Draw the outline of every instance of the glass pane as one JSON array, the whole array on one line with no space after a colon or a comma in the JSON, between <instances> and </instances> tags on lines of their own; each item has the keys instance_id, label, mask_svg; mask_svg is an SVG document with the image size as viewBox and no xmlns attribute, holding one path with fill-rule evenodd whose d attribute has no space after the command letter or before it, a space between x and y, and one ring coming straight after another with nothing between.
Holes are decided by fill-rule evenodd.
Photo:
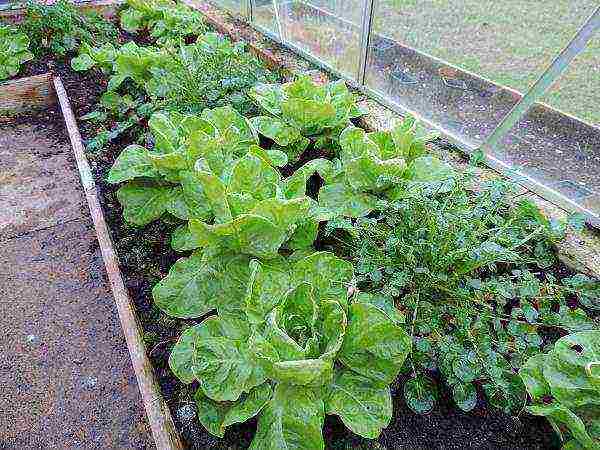
<instances>
[{"instance_id":1,"label":"glass pane","mask_svg":"<svg viewBox=\"0 0 600 450\"><path fill-rule=\"evenodd\" d=\"M273 34L277 37L279 37L278 17L276 13L275 5L278 5L282 2L278 0L252 0L252 14L253 24L256 25ZM278 7L276 11L280 11Z\"/></svg>"},{"instance_id":2,"label":"glass pane","mask_svg":"<svg viewBox=\"0 0 600 450\"><path fill-rule=\"evenodd\" d=\"M280 4L279 13L279 20L281 21L282 39L302 49L348 77L355 78L357 73L360 50L360 41L361 19L364 5L363 0L317 0L316 4L307 2L291 1Z\"/></svg>"},{"instance_id":3,"label":"glass pane","mask_svg":"<svg viewBox=\"0 0 600 450\"><path fill-rule=\"evenodd\" d=\"M219 7L233 14L238 15L242 15L243 9L243 5L242 0L212 0L213 3Z\"/></svg>"},{"instance_id":4,"label":"glass pane","mask_svg":"<svg viewBox=\"0 0 600 450\"><path fill-rule=\"evenodd\" d=\"M597 0L555 0L551 2L514 0L378 0L375 8L373 33L370 45L366 85L430 121L456 139L472 146L480 145L520 98L519 92L525 92L569 40L597 5Z\"/></svg>"},{"instance_id":5,"label":"glass pane","mask_svg":"<svg viewBox=\"0 0 600 450\"><path fill-rule=\"evenodd\" d=\"M578 204L600 216L600 107L600 35L597 35L569 66L566 71L548 92L539 104L534 105L510 132L498 148L495 157L518 167L521 171ZM571 114L563 114L559 109Z\"/></svg>"}]
</instances>

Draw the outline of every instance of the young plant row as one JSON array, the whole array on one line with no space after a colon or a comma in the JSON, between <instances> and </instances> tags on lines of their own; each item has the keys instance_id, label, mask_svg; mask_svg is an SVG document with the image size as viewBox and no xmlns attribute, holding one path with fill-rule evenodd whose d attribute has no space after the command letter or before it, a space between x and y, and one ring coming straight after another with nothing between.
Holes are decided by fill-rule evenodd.
<instances>
[{"instance_id":1,"label":"young plant row","mask_svg":"<svg viewBox=\"0 0 600 450\"><path fill-rule=\"evenodd\" d=\"M16 76L21 69L22 64L35 58L50 55L58 59L77 51L80 45L86 44L90 45L116 41L118 37L117 29L108 21L94 11L84 12L70 1L60 0L52 4L46 4L34 1L30 1L25 5L22 20L16 25L3 24L0 20L0 81Z\"/></svg>"},{"instance_id":2,"label":"young plant row","mask_svg":"<svg viewBox=\"0 0 600 450\"><path fill-rule=\"evenodd\" d=\"M123 151L110 171L108 181L115 183L127 182L117 193L126 220L142 226L168 213L185 221L173 235L172 244L176 250L194 250L191 256L180 259L153 291L154 301L168 315L180 318L201 318L214 311L218 312L185 332L174 349L169 364L183 383L200 382L196 397L201 422L212 433L222 437L226 426L259 415L259 427L251 448L324 448L321 432L325 413L336 414L357 434L374 439L392 418L390 388L412 346L408 334L367 296L352 292L353 265L328 252L317 252L313 246L321 220L341 214L339 210L306 195L307 181L316 172L331 186L344 186L347 205L358 195L375 202L371 187L402 178L420 180L410 169L421 156L405 162L400 156L419 140L394 141L391 134L380 135L382 146L348 123L357 113L353 97L342 82L320 86L303 76L294 82L283 85L261 85L250 94L278 98L281 103L272 109L271 128L262 134L280 142L265 149L259 146L258 130L269 118L260 115L249 121L230 107L208 108L199 115L155 113L148 123L154 137L154 149L131 145ZM305 148L326 137L337 142L344 158L334 162L324 159L311 160L284 179L276 168L299 156L294 143L303 139ZM352 166L363 163L362 177ZM432 163L432 157L420 163Z\"/></svg>"}]
</instances>

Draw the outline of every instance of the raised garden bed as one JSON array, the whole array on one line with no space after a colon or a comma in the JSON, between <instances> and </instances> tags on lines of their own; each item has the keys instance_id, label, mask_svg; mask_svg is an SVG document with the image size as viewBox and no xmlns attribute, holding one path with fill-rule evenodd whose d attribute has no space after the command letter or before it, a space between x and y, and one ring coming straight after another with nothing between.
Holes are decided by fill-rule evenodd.
<instances>
[{"instance_id":1,"label":"raised garden bed","mask_svg":"<svg viewBox=\"0 0 600 450\"><path fill-rule=\"evenodd\" d=\"M179 258L189 256L191 251L175 252L171 245L171 234L181 228L182 220L171 213L162 219L147 221L131 212L124 220L121 203L125 203L117 185L108 183L107 178L117 176L111 170L124 148L131 144L160 145L156 133L153 139L148 140L148 121L139 110L126 112L127 117L135 121L133 125L114 133L122 119L107 118L96 123L81 121L81 117L93 112L110 79L99 71L76 72L72 70L69 60L57 61L50 57L43 63L60 74L72 103L74 115L69 113L68 102L60 81L55 83L67 122L84 185L101 244L111 282L138 377L149 377L153 370L168 409L161 409L159 398L154 391L144 392L144 385L140 384L151 423L162 423L163 435L155 433L158 448L179 448L178 438L169 427L171 414L184 447L195 448L248 448L256 432L256 419L228 427L223 439L210 434L199 422L195 396L199 388L198 380L186 385L177 378L168 364L168 358L183 331L202 323L203 314L187 319L171 317L165 313L165 304L157 305L151 291L168 273ZM405 401L406 387L415 376L414 367L412 373L400 375L391 385L394 412L390 423L376 440L366 439L348 431L338 416L330 415L325 419L323 433L326 448L378 448L435 449L476 447L495 449L542 449L559 448L558 440L546 419L521 414L517 418L492 407L481 394L482 384L475 384L477 391L476 403L469 412L460 412L455 405L456 396L444 382L442 374L434 369L425 372L437 385L437 404L427 415L414 413L415 404ZM338 139L322 144L311 134L306 150L294 153L290 148L286 149L290 162L276 169L286 177L294 174L306 162L320 158L333 159ZM348 237L328 229L322 223L314 244L315 250L332 252L350 260L356 259L337 239ZM268 158L280 158L283 145L276 147L266 124L254 121L253 125L261 135L259 143L267 150L277 150ZM560 280L572 275L571 270L556 261L541 272L541 280L548 274ZM317 200L317 192L330 182L327 177L308 177L307 195ZM359 270L359 288L368 290L377 285L374 275L367 281ZM98 131L107 131L109 137L104 141L98 141ZM248 105L247 116L256 116L259 110ZM174 184L172 177L166 184L161 180L155 188ZM548 343L558 336L541 333ZM30 63L25 72L36 72L35 63ZM152 94L134 91L146 100ZM148 37L136 38L141 45ZM152 371L145 362L146 358L152 363ZM135 325L134 312L141 327ZM78 131L75 118L80 118ZM364 123L352 118L354 124ZM237 104L246 109L245 102ZM83 143L89 144L86 153ZM271 117L270 123L280 119Z\"/></svg>"}]
</instances>

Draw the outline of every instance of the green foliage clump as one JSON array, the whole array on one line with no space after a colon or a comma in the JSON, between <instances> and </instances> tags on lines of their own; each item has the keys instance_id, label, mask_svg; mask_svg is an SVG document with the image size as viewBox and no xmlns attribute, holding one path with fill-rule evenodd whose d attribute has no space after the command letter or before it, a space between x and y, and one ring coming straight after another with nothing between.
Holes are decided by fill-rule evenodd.
<instances>
[{"instance_id":1,"label":"green foliage clump","mask_svg":"<svg viewBox=\"0 0 600 450\"><path fill-rule=\"evenodd\" d=\"M600 358L600 330L578 332L559 339L548 353L535 355L528 360L521 369L519 374L533 402L526 410L532 414L546 417L564 442L562 450L595 450L600 448Z\"/></svg>"},{"instance_id":2,"label":"green foliage clump","mask_svg":"<svg viewBox=\"0 0 600 450\"><path fill-rule=\"evenodd\" d=\"M30 38L32 50L37 57L47 54L62 56L77 50L81 44L95 45L117 41L118 35L117 29L108 21L96 12L84 12L68 0L58 0L57 2L48 5L34 1L27 2L23 21L19 26L20 30Z\"/></svg>"},{"instance_id":3,"label":"green foliage clump","mask_svg":"<svg viewBox=\"0 0 600 450\"><path fill-rule=\"evenodd\" d=\"M17 75L19 71L21 64L33 59L33 55L29 49L29 39L26 34L19 32L14 27L0 23L0 81Z\"/></svg>"},{"instance_id":4,"label":"green foliage clump","mask_svg":"<svg viewBox=\"0 0 600 450\"><path fill-rule=\"evenodd\" d=\"M120 19L121 27L125 30L133 33L145 30L149 31L151 37L155 40L157 45L177 45L184 42L186 37L203 34L207 30L201 13L186 5L168 0L127 0L127 7L121 12Z\"/></svg>"},{"instance_id":5,"label":"green foliage clump","mask_svg":"<svg viewBox=\"0 0 600 450\"><path fill-rule=\"evenodd\" d=\"M549 339L548 330L565 333L598 328L588 314L594 283L581 275L560 280L551 271L539 272L556 264L554 244L563 237L569 226L580 227L578 219L570 223L547 220L532 202L525 200L512 203L512 184L501 181L490 181L475 192L468 189L468 180L456 177L452 183L422 183L402 189L402 197L388 203L378 214L359 219L354 226L346 223L346 228L353 234L359 286L373 293L379 303L397 308L400 321L412 337L413 347L407 368L414 377L403 387L408 405L417 412L427 412L434 406L437 392L430 373L438 372L452 390L456 404L467 412L477 404L477 386L482 388L491 404L514 414L524 407L526 399L525 387L516 373L529 356L539 353ZM576 295L582 300L576 306L569 300Z\"/></svg>"},{"instance_id":6,"label":"green foliage clump","mask_svg":"<svg viewBox=\"0 0 600 450\"><path fill-rule=\"evenodd\" d=\"M138 88L143 89L157 109L173 110L185 113L200 113L203 109L219 106L230 105L244 114L252 109L252 104L245 90L257 83L276 79L276 75L267 70L259 60L244 49L244 45L240 43L233 44L227 39L215 33L206 33L193 44L187 45L181 44L174 48L142 47L131 41L117 49L110 44L100 47L82 46L79 54L71 63L74 70L88 70L92 68L99 68L105 73L112 75L109 81L108 90L117 91L125 82L132 83Z\"/></svg>"},{"instance_id":7,"label":"green foliage clump","mask_svg":"<svg viewBox=\"0 0 600 450\"><path fill-rule=\"evenodd\" d=\"M349 92L343 80L328 83L324 85L317 84L306 74L291 82L282 84L258 84L250 90L250 96L268 115L262 115L252 118L252 125L262 135L274 141L276 148L285 152L292 159L301 154L308 146L313 139L318 147L335 146L340 133L348 124L350 119L358 117L363 113L356 105L356 96Z\"/></svg>"},{"instance_id":8,"label":"green foliage clump","mask_svg":"<svg viewBox=\"0 0 600 450\"><path fill-rule=\"evenodd\" d=\"M131 93L121 95L115 92L109 91L104 93L100 98L95 110L81 117L81 120L89 121L100 125L95 137L89 140L86 144L86 149L91 152L98 151L127 132L138 134L138 142L142 142L145 135L141 132L145 123L150 117L154 110L154 106L150 103L146 102L146 97L140 92L136 93L132 91Z\"/></svg>"},{"instance_id":9,"label":"green foliage clump","mask_svg":"<svg viewBox=\"0 0 600 450\"><path fill-rule=\"evenodd\" d=\"M187 384L197 380L200 386L195 395L200 421L210 433L222 437L227 426L258 416L258 428L250 449L292 448L297 449L324 449L322 430L325 414L338 415L347 427L361 436L374 439L389 424L392 414L392 402L389 385L394 381L410 349L409 336L381 310L357 297L349 299L347 287L353 276L352 265L324 251L288 259L280 257L263 262L228 255L216 257L224 270L211 275L202 266L207 254L198 254L185 261L186 266L193 263L197 272L195 288L203 291L220 286L214 305L219 313L186 330L173 349L169 362L171 368L181 381ZM155 289L155 297L173 288L173 284L160 283ZM169 277L181 276L183 265L174 269Z\"/></svg>"},{"instance_id":10,"label":"green foliage clump","mask_svg":"<svg viewBox=\"0 0 600 450\"><path fill-rule=\"evenodd\" d=\"M368 133L357 127L349 126L340 134L338 158L334 159L331 172L325 176L325 184L319 192L319 204L322 209L323 218L332 219L340 217L355 218L365 216L377 208L382 199L396 199L402 197L405 191L426 183L435 183L442 184L453 179L455 174L452 168L438 159L427 154L425 143L434 137L418 130L416 121L411 117L407 117L390 131L383 131Z\"/></svg>"}]
</instances>

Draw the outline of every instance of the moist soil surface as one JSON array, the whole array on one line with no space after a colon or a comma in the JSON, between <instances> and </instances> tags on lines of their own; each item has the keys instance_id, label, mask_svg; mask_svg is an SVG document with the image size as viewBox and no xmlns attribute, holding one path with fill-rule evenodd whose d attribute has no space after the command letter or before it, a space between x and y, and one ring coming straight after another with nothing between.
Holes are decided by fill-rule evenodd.
<instances>
[{"instance_id":1,"label":"moist soil surface","mask_svg":"<svg viewBox=\"0 0 600 450\"><path fill-rule=\"evenodd\" d=\"M224 439L218 439L207 433L197 420L193 398L197 385L185 386L172 375L167 363L171 349L184 329L201 321L173 319L161 313L153 304L151 291L153 286L168 273L169 268L178 258L187 255L175 253L170 247L169 236L179 223L159 221L142 228L132 227L124 222L121 209L115 194L118 187L106 183L105 178L110 168L122 149L137 139L135 132L128 131L101 151L87 154L94 174L101 203L118 253L125 282L143 328L145 344L158 381L186 447L193 449L242 449L248 447L255 432L256 420L229 427ZM450 394L441 385L440 399L434 410L426 415L415 414L405 404L402 391L405 378L401 377L393 384L394 415L391 423L376 442L361 438L349 432L337 417L327 416L324 429L326 449L345 449L349 448L380 449L433 450L437 449L548 450L561 448L547 420L524 414L517 419L488 406L483 399L472 412L463 413L453 405ZM32 75L50 71L60 76L67 91L76 117L80 117L92 111L101 94L105 91L107 80L100 72L73 72L67 62L47 58L27 65L25 74ZM84 142L93 138L97 131L95 126L86 121L78 121Z\"/></svg>"}]
</instances>

